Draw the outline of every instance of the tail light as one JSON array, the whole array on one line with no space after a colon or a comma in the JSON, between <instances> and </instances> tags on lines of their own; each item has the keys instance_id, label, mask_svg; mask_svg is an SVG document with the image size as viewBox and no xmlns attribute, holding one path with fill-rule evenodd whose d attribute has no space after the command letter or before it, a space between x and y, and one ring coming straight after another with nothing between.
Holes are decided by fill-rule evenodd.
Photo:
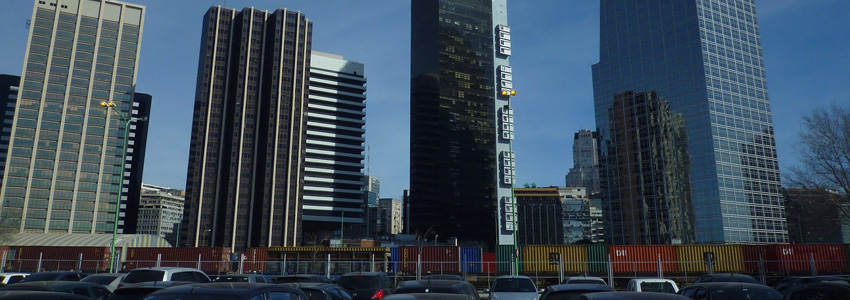
<instances>
[{"instance_id":1,"label":"tail light","mask_svg":"<svg viewBox=\"0 0 850 300\"><path fill-rule=\"evenodd\" d=\"M375 300L382 299L384 295L384 291L381 289L375 292L370 299L371 300Z\"/></svg>"}]
</instances>

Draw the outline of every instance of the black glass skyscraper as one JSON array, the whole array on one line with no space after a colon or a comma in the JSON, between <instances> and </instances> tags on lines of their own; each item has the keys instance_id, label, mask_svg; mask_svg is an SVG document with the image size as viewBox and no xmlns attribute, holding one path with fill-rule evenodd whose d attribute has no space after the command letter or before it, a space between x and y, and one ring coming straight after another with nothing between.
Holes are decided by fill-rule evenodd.
<instances>
[{"instance_id":1,"label":"black glass skyscraper","mask_svg":"<svg viewBox=\"0 0 850 300\"><path fill-rule=\"evenodd\" d=\"M509 192L513 177L512 154L507 150L509 141L512 137L512 116L510 108L506 106L507 96L498 96L502 89L509 91L512 87L507 58L510 54L510 32L506 22L505 1L477 0L412 0L411 87L411 144L410 211L411 233L423 234L430 230L432 235L484 242L493 246L498 234L511 237L502 219L497 200L503 189ZM501 169L500 156L510 163ZM506 117L505 122L496 122L502 114ZM496 74L503 74L503 81L497 79ZM500 124L506 126L504 130L496 128Z\"/></svg>"},{"instance_id":2,"label":"black glass skyscraper","mask_svg":"<svg viewBox=\"0 0 850 300\"><path fill-rule=\"evenodd\" d=\"M676 162L690 165L689 174L681 174L690 180L690 193L695 219L695 243L780 243L788 241L784 209L782 205L777 157L754 0L602 0L601 4L600 61L593 66L595 113L600 142L602 188L607 205L606 216L614 224L625 221L616 217L622 213L614 209L624 198L623 175L615 171L621 167L616 160L607 159L613 154L612 137L616 135L610 118L616 97L628 92L652 94L668 103L673 116L682 117L685 129L668 147L676 147L677 143L686 143L689 162ZM606 236L616 243L624 242L626 233L610 225ZM642 190L653 189L652 185L636 182ZM645 219L638 219L631 222L653 222L651 214ZM682 153L679 149L660 153ZM631 228L634 224L627 224L618 228ZM674 243L678 241L672 239L661 243Z\"/></svg>"}]
</instances>

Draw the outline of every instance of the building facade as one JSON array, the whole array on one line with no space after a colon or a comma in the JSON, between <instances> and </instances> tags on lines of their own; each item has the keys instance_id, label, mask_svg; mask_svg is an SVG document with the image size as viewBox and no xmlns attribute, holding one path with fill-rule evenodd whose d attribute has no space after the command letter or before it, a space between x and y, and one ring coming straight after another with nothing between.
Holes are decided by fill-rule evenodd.
<instances>
[{"instance_id":1,"label":"building facade","mask_svg":"<svg viewBox=\"0 0 850 300\"><path fill-rule=\"evenodd\" d=\"M18 93L20 85L20 76L4 74L0 74L0 126L3 126L0 129L0 182L2 182L5 169L6 160L8 152L15 109L17 102Z\"/></svg>"},{"instance_id":2,"label":"building facade","mask_svg":"<svg viewBox=\"0 0 850 300\"><path fill-rule=\"evenodd\" d=\"M364 152L366 81L363 64L346 60L341 56L313 51L310 64L309 99L307 111L306 152L306 162L304 179L303 216L303 230L323 236L322 232L338 230L343 223L349 226L363 224L365 216L363 204L364 189L369 194L371 184L364 184L363 168Z\"/></svg>"},{"instance_id":3,"label":"building facade","mask_svg":"<svg viewBox=\"0 0 850 300\"><path fill-rule=\"evenodd\" d=\"M185 198L181 195L182 191L147 185L143 185L139 201L137 227L137 234L146 234L155 235L164 238L174 245L178 243L176 239L178 230L182 220Z\"/></svg>"},{"instance_id":4,"label":"building facade","mask_svg":"<svg viewBox=\"0 0 850 300\"><path fill-rule=\"evenodd\" d=\"M599 177L599 170L598 147L597 142L598 138L596 132L590 130L582 129L574 135L573 148L573 166L569 171L565 178L567 187L584 187L590 190L587 194L595 194L600 192Z\"/></svg>"},{"instance_id":5,"label":"building facade","mask_svg":"<svg viewBox=\"0 0 850 300\"><path fill-rule=\"evenodd\" d=\"M204 16L203 21L186 190L186 198L181 238L188 246L223 246L238 251L248 247L269 246L294 246L300 244L306 122L312 23L301 13L280 9L270 12L247 7L241 11L219 7L211 7Z\"/></svg>"},{"instance_id":6,"label":"building facade","mask_svg":"<svg viewBox=\"0 0 850 300\"><path fill-rule=\"evenodd\" d=\"M688 155L690 191L694 215L695 243L784 243L789 241L780 186L778 164L755 5L754 0L690 0L684 1L602 0L600 12L600 61L592 66L596 125L600 141L601 183L606 207L621 202L614 190L624 190L613 179L620 165L611 165L613 133L611 116L617 96L626 93L651 93L667 102L672 113L680 114L687 134L685 143ZM651 188L636 181L636 187Z\"/></svg>"},{"instance_id":7,"label":"building facade","mask_svg":"<svg viewBox=\"0 0 850 300\"><path fill-rule=\"evenodd\" d=\"M127 143L127 155L133 158L125 163L127 168L123 178L125 186L122 195L122 201L127 205L121 209L125 212L123 220L123 233L128 234L133 234L137 233L137 226L139 218L140 196L142 192L142 183L149 123L152 99L152 95L141 93L134 93L133 102L133 106L131 112L131 118L141 120L130 125L130 130Z\"/></svg>"},{"instance_id":8,"label":"building facade","mask_svg":"<svg viewBox=\"0 0 850 300\"><path fill-rule=\"evenodd\" d=\"M787 217L789 237L789 242L793 244L812 244L849 243L847 225L850 224L850 220L842 219L842 215L837 203L829 200L835 196L824 190L815 190L792 188L785 188L783 192Z\"/></svg>"},{"instance_id":9,"label":"building facade","mask_svg":"<svg viewBox=\"0 0 850 300\"><path fill-rule=\"evenodd\" d=\"M544 188L515 188L515 194L517 213L517 245L536 245L540 244L555 245L564 244L564 223L563 194L558 187L548 187Z\"/></svg>"},{"instance_id":10,"label":"building facade","mask_svg":"<svg viewBox=\"0 0 850 300\"><path fill-rule=\"evenodd\" d=\"M393 235L402 234L404 228L403 219L404 221L403 210L403 201L401 200L390 198L380 198L379 203L380 207L386 211L386 216L384 222L384 226L383 230L384 234Z\"/></svg>"},{"instance_id":11,"label":"building facade","mask_svg":"<svg viewBox=\"0 0 850 300\"><path fill-rule=\"evenodd\" d=\"M507 25L506 0L426 0L412 2L411 37L410 211L411 233L431 232L444 238L456 236L463 240L482 242L489 246L500 244L513 244L514 223L512 186L514 177L514 159L510 144L513 137L513 113L509 105L509 97L513 94L512 73L508 59L511 52L510 29Z\"/></svg>"},{"instance_id":12,"label":"building facade","mask_svg":"<svg viewBox=\"0 0 850 300\"><path fill-rule=\"evenodd\" d=\"M129 182L122 176L129 171L122 160L126 126L122 116L132 116L132 112L141 37L145 13L145 6L115 1L35 0L14 117L10 134L9 148L0 195L0 216L21 220L16 231L22 233L100 233L123 232L126 203L119 203L119 190L129 191ZM134 153L126 153L127 163L134 160ZM114 103L112 108L100 106L101 102Z\"/></svg>"}]
</instances>

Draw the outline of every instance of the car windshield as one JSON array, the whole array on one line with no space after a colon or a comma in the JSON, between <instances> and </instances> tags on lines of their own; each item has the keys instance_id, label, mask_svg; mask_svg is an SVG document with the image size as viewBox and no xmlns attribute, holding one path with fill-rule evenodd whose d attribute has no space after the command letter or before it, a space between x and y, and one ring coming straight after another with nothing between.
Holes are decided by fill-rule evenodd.
<instances>
[{"instance_id":1,"label":"car windshield","mask_svg":"<svg viewBox=\"0 0 850 300\"><path fill-rule=\"evenodd\" d=\"M100 276L94 275L96 276L89 276L81 280L83 282L88 282L97 284L102 285L108 285L112 283L116 278L117 277L109 276Z\"/></svg>"},{"instance_id":2,"label":"car windshield","mask_svg":"<svg viewBox=\"0 0 850 300\"><path fill-rule=\"evenodd\" d=\"M222 276L217 278L215 281L218 282L248 282L251 280L246 276Z\"/></svg>"},{"instance_id":3,"label":"car windshield","mask_svg":"<svg viewBox=\"0 0 850 300\"><path fill-rule=\"evenodd\" d=\"M573 279L568 281L568 284L595 284L606 285L606 283L604 281L592 279Z\"/></svg>"},{"instance_id":4,"label":"car windshield","mask_svg":"<svg viewBox=\"0 0 850 300\"><path fill-rule=\"evenodd\" d=\"M706 282L733 282L754 283L761 283L752 277L747 275L737 275L735 276L721 276L711 277L711 280Z\"/></svg>"},{"instance_id":5,"label":"car windshield","mask_svg":"<svg viewBox=\"0 0 850 300\"><path fill-rule=\"evenodd\" d=\"M379 277L355 276L346 276L339 279L337 285L347 289L373 289L379 287Z\"/></svg>"},{"instance_id":6,"label":"car windshield","mask_svg":"<svg viewBox=\"0 0 850 300\"><path fill-rule=\"evenodd\" d=\"M137 283L141 282L162 281L164 276L164 271L146 270L138 270L129 273L122 282L125 283Z\"/></svg>"},{"instance_id":7,"label":"car windshield","mask_svg":"<svg viewBox=\"0 0 850 300\"><path fill-rule=\"evenodd\" d=\"M277 283L294 283L311 282L315 282L311 278L305 277L287 276L283 276L285 277L279 277L274 281Z\"/></svg>"},{"instance_id":8,"label":"car windshield","mask_svg":"<svg viewBox=\"0 0 850 300\"><path fill-rule=\"evenodd\" d=\"M674 293L676 292L673 286L668 282L642 282L640 285L641 291L648 292Z\"/></svg>"},{"instance_id":9,"label":"car windshield","mask_svg":"<svg viewBox=\"0 0 850 300\"><path fill-rule=\"evenodd\" d=\"M21 282L47 281L52 281L54 280L62 274L58 273L37 273L26 277L25 279L21 280Z\"/></svg>"},{"instance_id":10,"label":"car windshield","mask_svg":"<svg viewBox=\"0 0 850 300\"><path fill-rule=\"evenodd\" d=\"M307 295L309 300L325 300L327 299L325 295L322 291L318 290L310 289L302 289L303 292Z\"/></svg>"},{"instance_id":11,"label":"car windshield","mask_svg":"<svg viewBox=\"0 0 850 300\"><path fill-rule=\"evenodd\" d=\"M597 290L574 290L572 291L554 292L547 295L545 299L548 300L575 300L579 298L582 294L601 292Z\"/></svg>"},{"instance_id":12,"label":"car windshield","mask_svg":"<svg viewBox=\"0 0 850 300\"><path fill-rule=\"evenodd\" d=\"M504 278L496 280L493 286L492 292L537 292L535 287L533 283L530 279L520 278Z\"/></svg>"},{"instance_id":13,"label":"car windshield","mask_svg":"<svg viewBox=\"0 0 850 300\"><path fill-rule=\"evenodd\" d=\"M767 289L731 288L724 289L711 290L711 299L728 300L775 300L782 299L783 296L775 290Z\"/></svg>"}]
</instances>

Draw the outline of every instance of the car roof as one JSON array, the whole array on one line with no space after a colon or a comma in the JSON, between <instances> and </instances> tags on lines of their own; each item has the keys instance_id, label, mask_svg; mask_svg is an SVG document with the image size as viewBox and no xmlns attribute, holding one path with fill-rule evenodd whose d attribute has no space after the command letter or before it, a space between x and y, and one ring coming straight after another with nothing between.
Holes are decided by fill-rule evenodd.
<instances>
[{"instance_id":1,"label":"car roof","mask_svg":"<svg viewBox=\"0 0 850 300\"><path fill-rule=\"evenodd\" d=\"M278 284L256 283L231 282L217 282L213 283L208 283L184 285L174 287L158 291L157 293L173 293L180 294L184 293L201 294L216 294L239 295L252 291L259 291L267 289L278 289L288 291L299 291L293 287Z\"/></svg>"},{"instance_id":2,"label":"car roof","mask_svg":"<svg viewBox=\"0 0 850 300\"><path fill-rule=\"evenodd\" d=\"M765 285L752 283L734 282L708 282L706 283L698 283L691 286L700 286L708 288L748 288L769 289L773 289Z\"/></svg>"},{"instance_id":3,"label":"car roof","mask_svg":"<svg viewBox=\"0 0 850 300\"><path fill-rule=\"evenodd\" d=\"M470 299L470 295L460 294L455 294L433 293L407 293L405 294L392 294L384 297L383 300L429 300L433 299L448 300L466 300Z\"/></svg>"},{"instance_id":4,"label":"car roof","mask_svg":"<svg viewBox=\"0 0 850 300\"><path fill-rule=\"evenodd\" d=\"M586 297L593 300L664 300L691 299L684 296L673 294L649 292L602 292L600 293L592 293L583 295Z\"/></svg>"},{"instance_id":5,"label":"car roof","mask_svg":"<svg viewBox=\"0 0 850 300\"><path fill-rule=\"evenodd\" d=\"M350 272L342 275L343 276L377 276L386 273L380 272Z\"/></svg>"},{"instance_id":6,"label":"car roof","mask_svg":"<svg viewBox=\"0 0 850 300\"><path fill-rule=\"evenodd\" d=\"M551 285L547 288L551 291L556 292L564 291L585 290L610 291L615 291L615 289L611 287L606 285L592 284L558 284L556 285Z\"/></svg>"},{"instance_id":7,"label":"car roof","mask_svg":"<svg viewBox=\"0 0 850 300\"><path fill-rule=\"evenodd\" d=\"M324 290L326 289L340 287L338 286L330 283L308 282L301 282L299 283L282 283L279 285L287 285L292 286L298 288L319 289Z\"/></svg>"},{"instance_id":8,"label":"car roof","mask_svg":"<svg viewBox=\"0 0 850 300\"><path fill-rule=\"evenodd\" d=\"M4 273L0 273L0 275L5 276L22 275L30 275L30 273L24 273L6 272L2 272Z\"/></svg>"},{"instance_id":9,"label":"car roof","mask_svg":"<svg viewBox=\"0 0 850 300\"><path fill-rule=\"evenodd\" d=\"M416 280L406 281L399 283L398 287L408 287L429 286L451 286L464 285L465 281L453 280L435 279L433 280Z\"/></svg>"},{"instance_id":10,"label":"car roof","mask_svg":"<svg viewBox=\"0 0 850 300\"><path fill-rule=\"evenodd\" d=\"M125 276L129 273L100 273L96 274L92 274L87 276L86 278L99 277L114 277L112 278L123 277Z\"/></svg>"},{"instance_id":11,"label":"car roof","mask_svg":"<svg viewBox=\"0 0 850 300\"><path fill-rule=\"evenodd\" d=\"M126 284L119 288L115 290L117 292L126 289L160 289L174 286L192 284L197 284L196 282L176 281L150 281L148 282L143 282Z\"/></svg>"},{"instance_id":12,"label":"car roof","mask_svg":"<svg viewBox=\"0 0 850 300\"><path fill-rule=\"evenodd\" d=\"M193 268L177 267L149 267L147 268L137 268L133 270L130 271L130 272L142 270L167 271L182 271L186 270L191 271L202 271L198 269Z\"/></svg>"},{"instance_id":13,"label":"car roof","mask_svg":"<svg viewBox=\"0 0 850 300\"><path fill-rule=\"evenodd\" d=\"M713 274L706 274L699 277L748 277L752 278L752 276L746 274L732 273L717 273Z\"/></svg>"},{"instance_id":14,"label":"car roof","mask_svg":"<svg viewBox=\"0 0 850 300\"><path fill-rule=\"evenodd\" d=\"M92 298L68 293L45 291L10 290L0 290L0 299L25 299L29 300L36 299L48 299L55 300L78 299L83 300Z\"/></svg>"},{"instance_id":15,"label":"car roof","mask_svg":"<svg viewBox=\"0 0 850 300\"><path fill-rule=\"evenodd\" d=\"M499 279L528 279L530 280L531 278L527 276L517 275L503 275L505 276L500 276L496 277L497 281Z\"/></svg>"},{"instance_id":16,"label":"car roof","mask_svg":"<svg viewBox=\"0 0 850 300\"><path fill-rule=\"evenodd\" d=\"M630 280L630 281L638 283L647 282L670 282L675 283L675 281L669 279L657 278L637 278Z\"/></svg>"},{"instance_id":17,"label":"car roof","mask_svg":"<svg viewBox=\"0 0 850 300\"><path fill-rule=\"evenodd\" d=\"M98 286L102 286L100 285L88 282L74 281L34 281L32 282L22 282L9 285L6 287L21 286L44 286L48 287L66 285L81 285Z\"/></svg>"},{"instance_id":18,"label":"car roof","mask_svg":"<svg viewBox=\"0 0 850 300\"><path fill-rule=\"evenodd\" d=\"M291 275L287 275L275 276L279 278L282 277L294 277L313 278L319 277L323 278L327 278L326 277L322 275L310 274L295 274Z\"/></svg>"}]
</instances>

